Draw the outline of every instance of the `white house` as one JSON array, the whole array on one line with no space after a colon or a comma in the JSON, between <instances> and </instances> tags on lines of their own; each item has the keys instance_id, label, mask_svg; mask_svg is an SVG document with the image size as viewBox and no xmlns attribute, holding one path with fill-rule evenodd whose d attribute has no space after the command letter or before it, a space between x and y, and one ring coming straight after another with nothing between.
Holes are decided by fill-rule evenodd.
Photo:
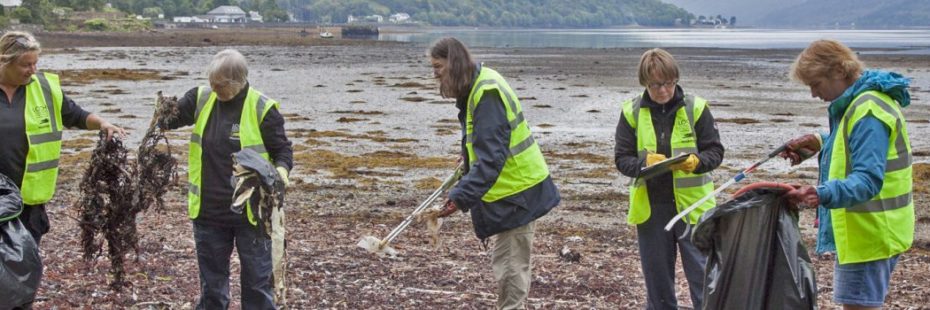
<instances>
[{"instance_id":1,"label":"white house","mask_svg":"<svg viewBox=\"0 0 930 310\"><path fill-rule=\"evenodd\" d=\"M255 11L249 11L249 18L250 22L263 22L263 17L259 12Z\"/></svg>"},{"instance_id":2,"label":"white house","mask_svg":"<svg viewBox=\"0 0 930 310\"><path fill-rule=\"evenodd\" d=\"M12 8L18 7L22 5L22 0L0 0L0 6L2 6L5 8L9 7Z\"/></svg>"},{"instance_id":3,"label":"white house","mask_svg":"<svg viewBox=\"0 0 930 310\"><path fill-rule=\"evenodd\" d=\"M174 17L173 18L173 22L178 23L202 23L209 22L209 20L207 19L196 16L176 16Z\"/></svg>"},{"instance_id":4,"label":"white house","mask_svg":"<svg viewBox=\"0 0 930 310\"><path fill-rule=\"evenodd\" d=\"M207 15L212 22L217 23L244 23L248 22L248 14L237 6L220 6L208 12Z\"/></svg>"},{"instance_id":5,"label":"white house","mask_svg":"<svg viewBox=\"0 0 930 310\"><path fill-rule=\"evenodd\" d=\"M371 22L382 23L384 19L383 16L375 14L376 15L370 15L365 17L365 20Z\"/></svg>"},{"instance_id":6,"label":"white house","mask_svg":"<svg viewBox=\"0 0 930 310\"><path fill-rule=\"evenodd\" d=\"M402 23L406 22L410 19L410 15L406 13L401 12L399 13L391 14L389 20L394 23Z\"/></svg>"}]
</instances>

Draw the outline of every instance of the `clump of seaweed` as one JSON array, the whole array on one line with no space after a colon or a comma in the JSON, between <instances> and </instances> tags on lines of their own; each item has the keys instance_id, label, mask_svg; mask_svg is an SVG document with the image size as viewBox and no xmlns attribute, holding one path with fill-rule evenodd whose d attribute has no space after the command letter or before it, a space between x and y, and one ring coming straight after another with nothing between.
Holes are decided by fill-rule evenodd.
<instances>
[{"instance_id":1,"label":"clump of seaweed","mask_svg":"<svg viewBox=\"0 0 930 310\"><path fill-rule=\"evenodd\" d=\"M164 97L159 90L156 108L151 122L138 150L136 169L137 182L135 188L136 198L135 203L143 205L145 209L149 206L154 206L159 210L163 209L164 202L163 197L173 180L178 179L176 170L177 162L171 155L170 145L168 139L163 130L158 125L172 122L178 116L178 106L177 97ZM164 149L158 147L160 141L164 141Z\"/></svg>"},{"instance_id":2,"label":"clump of seaweed","mask_svg":"<svg viewBox=\"0 0 930 310\"><path fill-rule=\"evenodd\" d=\"M103 241L96 241L96 236L101 233L108 244L108 252L111 263L111 272L114 276L112 287L118 289L125 285L123 261L124 255L131 248L135 248L137 241L135 221L136 207L132 205L133 193L132 173L127 170L127 150L119 138L106 139L106 133L101 132L99 141L91 156L91 162L80 183L81 197L80 202L83 255L85 259L92 259L102 251Z\"/></svg>"},{"instance_id":3,"label":"clump of seaweed","mask_svg":"<svg viewBox=\"0 0 930 310\"><path fill-rule=\"evenodd\" d=\"M119 290L130 284L125 278L124 258L131 248L138 254L138 238L136 226L137 214L153 206L157 209L163 209L163 197L173 180L177 180L176 161L171 155L167 138L158 124L166 124L178 116L177 97L164 97L158 92L158 101L153 118L138 150L137 160L131 164L127 159L128 152L119 137L107 139L104 132L100 132L100 138L92 154L90 163L80 185L81 197L79 201L81 213L80 224L82 231L82 245L84 259L93 259L102 252L103 240L96 240L98 235L102 235L108 246L108 255L111 263L110 270L115 279L110 285L112 289ZM165 142L165 148L158 147L160 140Z\"/></svg>"}]
</instances>

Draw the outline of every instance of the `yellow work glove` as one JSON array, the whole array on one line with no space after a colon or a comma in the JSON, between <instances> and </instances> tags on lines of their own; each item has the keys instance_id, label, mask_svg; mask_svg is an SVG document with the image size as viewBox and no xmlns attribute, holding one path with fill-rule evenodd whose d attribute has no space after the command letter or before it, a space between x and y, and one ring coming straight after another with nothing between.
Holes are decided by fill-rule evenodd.
<instances>
[{"instance_id":1,"label":"yellow work glove","mask_svg":"<svg viewBox=\"0 0 930 310\"><path fill-rule=\"evenodd\" d=\"M694 154L690 154L687 159L682 162L670 166L670 170L676 170L683 171L688 173L692 173L697 167L700 162L699 158Z\"/></svg>"},{"instance_id":2,"label":"yellow work glove","mask_svg":"<svg viewBox=\"0 0 930 310\"><path fill-rule=\"evenodd\" d=\"M288 171L283 167L278 166L276 169L279 174L279 175L284 182L284 185L287 186L289 185L288 175Z\"/></svg>"},{"instance_id":3,"label":"yellow work glove","mask_svg":"<svg viewBox=\"0 0 930 310\"><path fill-rule=\"evenodd\" d=\"M665 155L656 153L648 153L646 157L646 167L652 166L653 165L659 162L666 160L667 158Z\"/></svg>"}]
</instances>

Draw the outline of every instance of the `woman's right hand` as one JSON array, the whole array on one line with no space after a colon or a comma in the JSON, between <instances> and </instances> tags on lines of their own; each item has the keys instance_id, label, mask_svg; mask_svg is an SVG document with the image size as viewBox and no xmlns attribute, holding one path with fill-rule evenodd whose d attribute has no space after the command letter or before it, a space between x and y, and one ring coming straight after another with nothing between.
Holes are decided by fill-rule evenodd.
<instances>
[{"instance_id":1,"label":"woman's right hand","mask_svg":"<svg viewBox=\"0 0 930 310\"><path fill-rule=\"evenodd\" d=\"M778 154L781 157L790 160L792 166L798 165L807 159L814 156L821 150L822 144L821 138L819 134L806 134L793 139L787 142L785 150Z\"/></svg>"},{"instance_id":2,"label":"woman's right hand","mask_svg":"<svg viewBox=\"0 0 930 310\"><path fill-rule=\"evenodd\" d=\"M657 153L648 153L646 157L646 167L648 167L656 164L667 159L665 155Z\"/></svg>"}]
</instances>

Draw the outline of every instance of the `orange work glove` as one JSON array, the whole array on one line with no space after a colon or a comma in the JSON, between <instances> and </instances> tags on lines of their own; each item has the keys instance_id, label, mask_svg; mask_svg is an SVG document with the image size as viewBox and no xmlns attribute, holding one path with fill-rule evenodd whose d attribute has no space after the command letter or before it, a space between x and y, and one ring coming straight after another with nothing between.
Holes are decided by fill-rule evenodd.
<instances>
[{"instance_id":1,"label":"orange work glove","mask_svg":"<svg viewBox=\"0 0 930 310\"><path fill-rule=\"evenodd\" d=\"M699 158L694 154L690 154L687 159L682 162L670 166L670 170L676 170L683 171L688 173L692 173L696 169L700 162Z\"/></svg>"},{"instance_id":2,"label":"orange work glove","mask_svg":"<svg viewBox=\"0 0 930 310\"><path fill-rule=\"evenodd\" d=\"M667 158L665 155L656 153L648 153L646 157L646 167L652 166L653 165L659 162L666 160Z\"/></svg>"},{"instance_id":3,"label":"orange work glove","mask_svg":"<svg viewBox=\"0 0 930 310\"><path fill-rule=\"evenodd\" d=\"M790 205L794 206L799 209L802 209L803 207L814 208L818 207L820 204L819 196L816 190L813 186L805 185L784 194L784 196L788 201Z\"/></svg>"},{"instance_id":4,"label":"orange work glove","mask_svg":"<svg viewBox=\"0 0 930 310\"><path fill-rule=\"evenodd\" d=\"M437 217L441 218L446 217L451 215L457 211L458 209L455 204L451 199L447 199L444 203L442 208L440 212L438 213Z\"/></svg>"},{"instance_id":5,"label":"orange work glove","mask_svg":"<svg viewBox=\"0 0 930 310\"><path fill-rule=\"evenodd\" d=\"M821 149L822 145L822 141L819 134L806 134L791 140L787 142L785 151L778 153L780 157L790 160L792 166L797 165L809 158L817 154Z\"/></svg>"}]
</instances>

